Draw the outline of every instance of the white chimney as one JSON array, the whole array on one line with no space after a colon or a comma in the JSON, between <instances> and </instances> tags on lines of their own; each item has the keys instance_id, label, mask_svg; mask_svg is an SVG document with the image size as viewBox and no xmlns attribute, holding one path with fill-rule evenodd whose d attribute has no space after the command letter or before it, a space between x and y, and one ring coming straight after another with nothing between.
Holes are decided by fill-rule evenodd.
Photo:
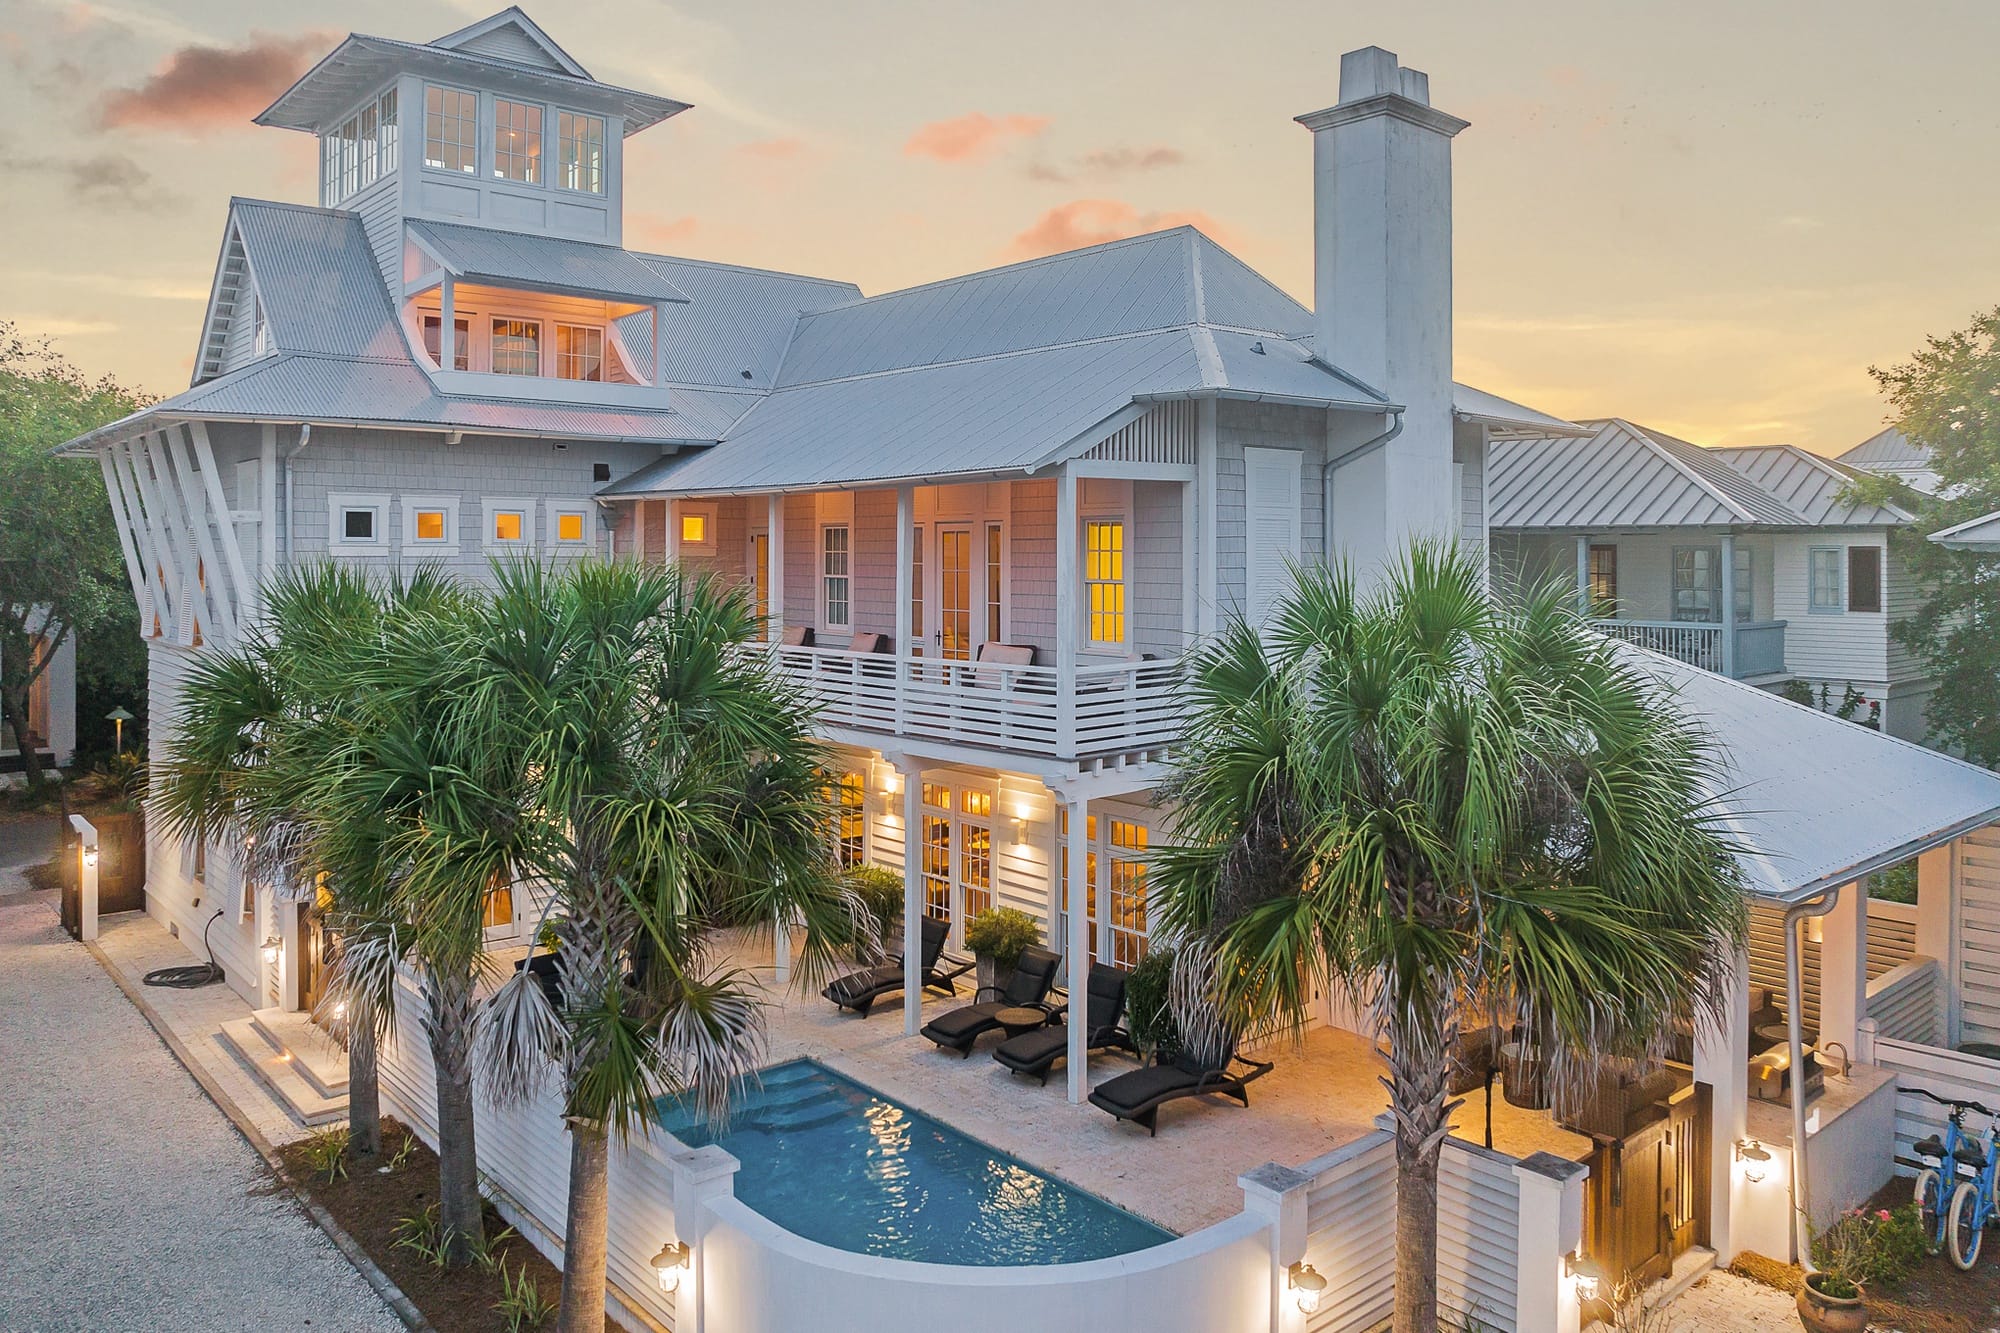
<instances>
[{"instance_id":1,"label":"white chimney","mask_svg":"<svg viewBox=\"0 0 2000 1333\"><path fill-rule=\"evenodd\" d=\"M1364 568L1392 558L1417 534L1448 535L1457 529L1452 482L1452 249L1451 140L1468 123L1430 107L1427 74L1400 66L1396 54L1373 46L1342 55L1339 104L1297 119L1314 134L1315 339L1318 356L1379 390L1405 409L1401 432L1386 445L1334 468L1330 519L1333 544ZM1382 420L1336 415L1329 448L1336 455L1381 433Z\"/></svg>"}]
</instances>

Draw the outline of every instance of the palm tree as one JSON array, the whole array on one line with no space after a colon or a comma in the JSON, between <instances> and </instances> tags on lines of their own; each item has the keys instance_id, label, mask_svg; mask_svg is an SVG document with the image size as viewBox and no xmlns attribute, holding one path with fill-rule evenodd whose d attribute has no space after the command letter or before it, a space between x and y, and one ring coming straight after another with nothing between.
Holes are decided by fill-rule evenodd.
<instances>
[{"instance_id":1,"label":"palm tree","mask_svg":"<svg viewBox=\"0 0 2000 1333\"><path fill-rule=\"evenodd\" d=\"M559 1069L571 1152L560 1328L567 1333L600 1333L604 1316L609 1134L642 1129L660 1095L692 1092L713 1114L724 1115L732 1084L755 1071L764 1048L758 984L747 972L715 962L711 945L719 930L769 923L782 911L805 926L802 977L823 977L855 930L857 905L833 876L819 752L806 731L810 711L742 648L759 627L746 596L669 570L591 563L557 573L522 564L501 567L489 624L476 648L482 680L468 684L462 723L517 756L532 782L544 836L541 866L562 924L561 1003L553 1008L524 971L503 986L488 1012L485 1068L494 1091L525 1097L550 1066Z\"/></svg>"},{"instance_id":2,"label":"palm tree","mask_svg":"<svg viewBox=\"0 0 2000 1333\"><path fill-rule=\"evenodd\" d=\"M1718 1025L1734 946L1747 928L1730 848L1718 832L1714 756L1707 738L1684 721L1637 661L1587 630L1553 588L1505 611L1487 600L1474 558L1447 546L1420 545L1367 597L1344 570L1300 573L1265 639L1239 621L1193 657L1186 683L1191 725L1168 791L1177 808L1177 841L1160 855L1153 882L1162 932L1184 942L1176 960L1232 1034L1272 1020L1303 1024L1316 978L1364 1002L1387 1041L1398 1178L1397 1333L1433 1333L1437 1324L1437 1168L1449 1114L1445 1093L1448 1058L1461 1029L1495 1006L1512 1012L1563 1101L1602 1057L1652 1055L1679 1023Z\"/></svg>"}]
</instances>

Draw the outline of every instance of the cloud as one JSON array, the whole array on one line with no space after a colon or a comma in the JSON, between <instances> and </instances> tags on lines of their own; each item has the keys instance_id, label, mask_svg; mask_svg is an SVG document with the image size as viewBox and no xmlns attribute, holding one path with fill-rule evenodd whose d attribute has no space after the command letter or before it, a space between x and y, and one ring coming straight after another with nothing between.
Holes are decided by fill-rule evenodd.
<instances>
[{"instance_id":1,"label":"cloud","mask_svg":"<svg viewBox=\"0 0 2000 1333\"><path fill-rule=\"evenodd\" d=\"M1125 201L1101 198L1079 199L1048 210L1030 226L1016 235L1005 253L1009 259L1027 259L1183 225L1192 225L1216 240L1230 243L1231 231L1207 214L1190 210L1142 212Z\"/></svg>"},{"instance_id":2,"label":"cloud","mask_svg":"<svg viewBox=\"0 0 2000 1333\"><path fill-rule=\"evenodd\" d=\"M1025 171L1031 179L1066 183L1082 179L1097 181L1108 180L1131 173L1149 171L1181 165L1186 159L1182 151L1166 145L1153 145L1144 147L1121 146L1096 150L1083 155L1065 167L1043 162L1032 163Z\"/></svg>"},{"instance_id":3,"label":"cloud","mask_svg":"<svg viewBox=\"0 0 2000 1333\"><path fill-rule=\"evenodd\" d=\"M640 215L630 219L631 229L637 232L638 239L646 245L654 247L668 247L682 245L691 240L701 229L699 221L691 214L675 218L662 218Z\"/></svg>"},{"instance_id":4,"label":"cloud","mask_svg":"<svg viewBox=\"0 0 2000 1333\"><path fill-rule=\"evenodd\" d=\"M10 143L0 139L0 171L14 174L47 176L59 182L70 199L77 204L110 209L158 208L178 203L177 198L159 187L145 167L123 154L108 152L76 157L16 153Z\"/></svg>"},{"instance_id":5,"label":"cloud","mask_svg":"<svg viewBox=\"0 0 2000 1333\"><path fill-rule=\"evenodd\" d=\"M193 134L242 124L264 108L337 39L319 31L290 36L253 32L241 46L187 45L172 53L143 84L111 92L97 119L101 128L173 129Z\"/></svg>"},{"instance_id":6,"label":"cloud","mask_svg":"<svg viewBox=\"0 0 2000 1333\"><path fill-rule=\"evenodd\" d=\"M1032 138L1041 134L1052 124L1048 117L1015 114L995 118L981 112L974 112L954 119L932 122L919 128L903 146L905 156L929 157L942 162L968 162L984 159L1010 139Z\"/></svg>"},{"instance_id":7,"label":"cloud","mask_svg":"<svg viewBox=\"0 0 2000 1333\"><path fill-rule=\"evenodd\" d=\"M783 161L796 160L805 157L809 150L804 140L796 137L780 137L748 142L738 145L734 151L743 156L770 161Z\"/></svg>"}]
</instances>

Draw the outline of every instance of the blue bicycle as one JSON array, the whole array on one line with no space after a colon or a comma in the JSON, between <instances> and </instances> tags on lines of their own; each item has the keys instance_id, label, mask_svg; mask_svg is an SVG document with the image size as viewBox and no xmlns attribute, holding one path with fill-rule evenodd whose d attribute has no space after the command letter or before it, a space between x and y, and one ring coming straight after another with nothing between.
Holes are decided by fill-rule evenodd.
<instances>
[{"instance_id":1,"label":"blue bicycle","mask_svg":"<svg viewBox=\"0 0 2000 1333\"><path fill-rule=\"evenodd\" d=\"M1912 1146L1924 1163L1915 1184L1915 1201L1923 1228L1935 1248L1946 1250L1955 1266L1969 1272L1977 1262L1985 1230L1996 1214L1996 1138L2000 1138L2000 1116L1982 1104L1942 1097L1922 1089L1910 1089L1950 1109L1944 1137L1932 1135ZM1984 1136L1966 1131L1963 1122L1967 1112L1978 1112L1990 1120Z\"/></svg>"}]
</instances>

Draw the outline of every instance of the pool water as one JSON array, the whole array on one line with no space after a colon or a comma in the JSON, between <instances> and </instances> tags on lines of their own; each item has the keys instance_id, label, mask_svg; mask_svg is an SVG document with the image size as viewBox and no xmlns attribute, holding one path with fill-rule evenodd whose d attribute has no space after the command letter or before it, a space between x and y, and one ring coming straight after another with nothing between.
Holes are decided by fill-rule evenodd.
<instances>
[{"instance_id":1,"label":"pool water","mask_svg":"<svg viewBox=\"0 0 2000 1333\"><path fill-rule=\"evenodd\" d=\"M717 1143L740 1161L734 1192L744 1203L795 1234L848 1251L928 1262L988 1266L1071 1263L1120 1255L1166 1242L1172 1234L1090 1194L1058 1181L806 1058L764 1070L760 1085L743 1089L725 1132L715 1135L692 1109L670 1098L659 1103L663 1127L689 1146Z\"/></svg>"}]
</instances>

